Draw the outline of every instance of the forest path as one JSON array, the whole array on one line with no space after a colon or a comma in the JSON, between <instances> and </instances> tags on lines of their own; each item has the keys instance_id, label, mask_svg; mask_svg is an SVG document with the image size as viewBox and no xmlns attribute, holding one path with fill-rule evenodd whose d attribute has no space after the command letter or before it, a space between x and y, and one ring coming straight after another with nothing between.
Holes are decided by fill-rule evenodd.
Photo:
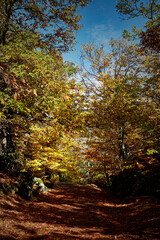
<instances>
[{"instance_id":1,"label":"forest path","mask_svg":"<svg viewBox=\"0 0 160 240\"><path fill-rule=\"evenodd\" d=\"M0 240L12 240L16 239L23 240L65 240L63 239L70 240L74 239L79 240L85 239L102 240L108 239L111 240L126 240L135 239L144 240L142 239L156 240L160 239L160 205L155 197L144 197L132 198L126 202L123 202L112 197L109 191L106 191L92 185L82 186L84 185L60 183L56 188L51 190L46 195L42 194L37 198L32 199L32 201L26 201L18 196L14 195L8 196L0 195Z\"/></svg>"}]
</instances>

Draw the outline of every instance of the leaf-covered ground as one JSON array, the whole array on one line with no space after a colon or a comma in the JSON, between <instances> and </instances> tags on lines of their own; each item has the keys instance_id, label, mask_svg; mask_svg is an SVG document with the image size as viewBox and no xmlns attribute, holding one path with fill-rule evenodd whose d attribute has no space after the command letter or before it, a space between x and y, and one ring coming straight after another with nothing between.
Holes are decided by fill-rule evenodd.
<instances>
[{"instance_id":1,"label":"leaf-covered ground","mask_svg":"<svg viewBox=\"0 0 160 240\"><path fill-rule=\"evenodd\" d=\"M86 239L86 240L91 239L101 240L110 239L123 240L138 239L140 240L145 239L156 240L160 239L160 205L155 197L145 197L131 198L126 201L117 200L108 192L91 185L85 186L74 184L59 184L56 189L51 190L45 195L41 194L38 198L33 198L32 201L27 201L15 195L6 196L1 194L0 197L0 239L9 239L32 240L36 239L43 240L54 240L75 239L79 240Z\"/></svg>"}]
</instances>

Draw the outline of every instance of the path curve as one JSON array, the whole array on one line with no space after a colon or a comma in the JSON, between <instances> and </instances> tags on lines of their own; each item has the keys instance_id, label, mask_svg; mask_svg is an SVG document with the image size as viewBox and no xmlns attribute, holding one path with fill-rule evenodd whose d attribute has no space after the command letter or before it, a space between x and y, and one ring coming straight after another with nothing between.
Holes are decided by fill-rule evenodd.
<instances>
[{"instance_id":1,"label":"path curve","mask_svg":"<svg viewBox=\"0 0 160 240\"><path fill-rule=\"evenodd\" d=\"M8 196L0 195L0 213L1 217L0 224L0 239L5 240L74 240L91 240L89 239L98 240L130 240L134 239L145 240L158 240L160 235L160 218L159 214L160 210L160 205L155 197L146 197L132 198L126 202L122 202L113 198L109 191L103 190L93 185L84 186L84 185L60 183L56 188L51 190L46 195L42 194L37 198L33 198L31 202L24 200L18 196L14 195Z\"/></svg>"}]
</instances>

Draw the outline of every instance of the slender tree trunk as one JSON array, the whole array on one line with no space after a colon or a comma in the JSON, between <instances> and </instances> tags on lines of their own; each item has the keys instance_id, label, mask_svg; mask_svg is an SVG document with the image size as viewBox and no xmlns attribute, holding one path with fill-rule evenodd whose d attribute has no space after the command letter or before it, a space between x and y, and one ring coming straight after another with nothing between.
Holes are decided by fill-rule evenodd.
<instances>
[{"instance_id":1,"label":"slender tree trunk","mask_svg":"<svg viewBox=\"0 0 160 240\"><path fill-rule=\"evenodd\" d=\"M5 116L5 120L1 120L0 123L0 170L10 171L11 170L14 168L14 154L15 152L13 138L13 126L10 120L12 119L13 113L11 109L8 109L7 112L3 112L2 110L4 106L2 104L0 107L0 111L1 113L2 111ZM4 74L5 76L5 71L3 72L2 70L1 75L0 83L1 91L1 92L5 92L6 87L7 89L7 84L5 83Z\"/></svg>"},{"instance_id":2,"label":"slender tree trunk","mask_svg":"<svg viewBox=\"0 0 160 240\"><path fill-rule=\"evenodd\" d=\"M109 175L106 168L106 164L105 161L103 165L104 167L104 172L105 176L108 186L110 186L110 180Z\"/></svg>"},{"instance_id":3,"label":"slender tree trunk","mask_svg":"<svg viewBox=\"0 0 160 240\"><path fill-rule=\"evenodd\" d=\"M6 44L6 36L7 36L7 31L9 30L6 27L4 31L1 32L1 36L0 36L0 43L1 45L5 45ZM7 27L7 26L6 26Z\"/></svg>"},{"instance_id":4,"label":"slender tree trunk","mask_svg":"<svg viewBox=\"0 0 160 240\"><path fill-rule=\"evenodd\" d=\"M127 159L128 155L128 149L126 144L125 143L125 124L124 121L121 125L120 132L120 138L119 149L120 147L119 159L123 161L125 159Z\"/></svg>"},{"instance_id":5,"label":"slender tree trunk","mask_svg":"<svg viewBox=\"0 0 160 240\"><path fill-rule=\"evenodd\" d=\"M13 138L12 128L11 124L9 122L2 126L1 131L1 150L0 154L1 160L1 170L10 171L12 171L14 168L14 153L15 151L12 136Z\"/></svg>"}]
</instances>

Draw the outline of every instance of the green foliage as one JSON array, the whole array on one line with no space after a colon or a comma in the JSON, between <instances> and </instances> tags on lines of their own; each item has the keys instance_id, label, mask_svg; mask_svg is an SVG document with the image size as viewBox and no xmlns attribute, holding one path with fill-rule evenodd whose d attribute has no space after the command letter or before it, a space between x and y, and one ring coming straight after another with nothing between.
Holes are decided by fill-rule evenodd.
<instances>
[{"instance_id":1,"label":"green foliage","mask_svg":"<svg viewBox=\"0 0 160 240\"><path fill-rule=\"evenodd\" d=\"M145 154L150 155L154 155L152 154L157 153L158 155L159 152L153 149L147 149L147 153Z\"/></svg>"},{"instance_id":2,"label":"green foliage","mask_svg":"<svg viewBox=\"0 0 160 240\"><path fill-rule=\"evenodd\" d=\"M8 132L7 135L13 144L12 155L14 155L14 162L17 161L21 165L23 170L27 170L31 169L34 172L45 173L45 168L52 169L53 172L59 170L59 172L77 172L74 161L76 158L74 151L75 147L72 139L75 130L81 128L83 120L82 116L83 94L83 89L81 85L76 83L73 75L76 73L77 69L72 63L64 63L61 54L57 52L50 52L40 49L38 41L38 37L35 33L21 32L16 35L16 41L9 42L5 45L1 45L1 61L0 65L1 81L1 90L0 94L1 98L1 120L3 121L2 138L7 125L12 129L12 134ZM10 152L6 156L6 163L9 156Z\"/></svg>"}]
</instances>

